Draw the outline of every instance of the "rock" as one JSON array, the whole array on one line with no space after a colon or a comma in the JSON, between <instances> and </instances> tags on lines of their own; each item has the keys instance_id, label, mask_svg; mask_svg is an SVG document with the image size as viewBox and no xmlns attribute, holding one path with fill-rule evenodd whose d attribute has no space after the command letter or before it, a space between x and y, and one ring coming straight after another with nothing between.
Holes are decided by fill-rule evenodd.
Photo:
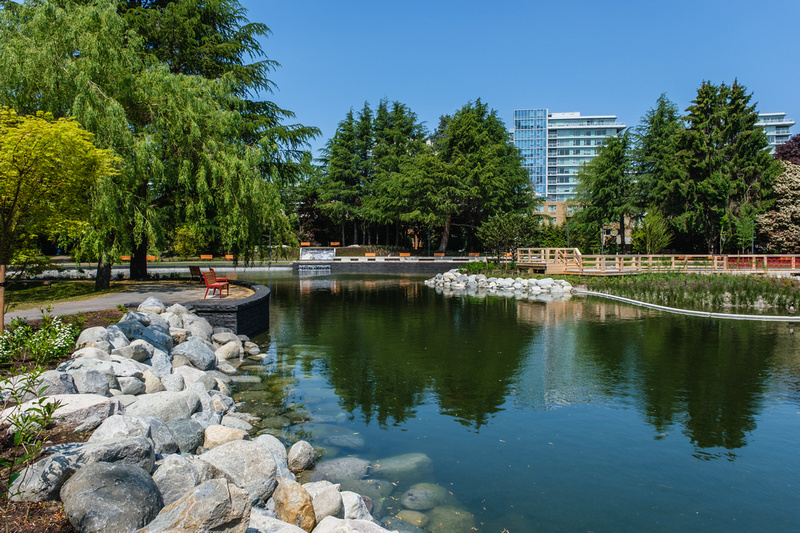
<instances>
[{"instance_id":1,"label":"rock","mask_svg":"<svg viewBox=\"0 0 800 533\"><path fill-rule=\"evenodd\" d=\"M193 454L203 442L204 434L204 427L196 421L191 419L180 419L166 422L173 435L181 453Z\"/></svg>"},{"instance_id":2,"label":"rock","mask_svg":"<svg viewBox=\"0 0 800 533\"><path fill-rule=\"evenodd\" d=\"M378 477L384 477L392 480L399 479L407 479L417 477L432 465L431 459L426 455L422 453L411 453L379 460L372 466L371 475Z\"/></svg>"},{"instance_id":3,"label":"rock","mask_svg":"<svg viewBox=\"0 0 800 533\"><path fill-rule=\"evenodd\" d=\"M401 511L397 514L397 518L398 518L413 525L418 527L423 528L428 524L429 518L423 513L416 511L406 509Z\"/></svg>"},{"instance_id":4,"label":"rock","mask_svg":"<svg viewBox=\"0 0 800 533\"><path fill-rule=\"evenodd\" d=\"M144 329L140 336L141 339L147 341L155 347L168 352L173 349L174 343L172 338L169 333L168 324L166 326L155 324L151 324Z\"/></svg>"},{"instance_id":5,"label":"rock","mask_svg":"<svg viewBox=\"0 0 800 533\"><path fill-rule=\"evenodd\" d=\"M186 357L194 367L200 370L211 370L216 368L216 357L214 352L206 345L199 341L195 341L193 336L187 342L183 343L172 349L170 353L173 357L178 355Z\"/></svg>"},{"instance_id":6,"label":"rock","mask_svg":"<svg viewBox=\"0 0 800 533\"><path fill-rule=\"evenodd\" d=\"M119 389L115 371L111 362L107 360L79 358L68 361L61 364L57 367L57 371L67 372L73 375L75 381L77 371L95 370L101 373L105 377L109 389ZM98 385L85 381L85 379L93 380L93 377L86 378L83 374L79 379L84 380L85 386L90 387ZM80 387L76 381L76 386L80 391Z\"/></svg>"},{"instance_id":7,"label":"rock","mask_svg":"<svg viewBox=\"0 0 800 533\"><path fill-rule=\"evenodd\" d=\"M398 533L428 533L425 529L411 524L396 516L385 516L380 522L381 526L391 531Z\"/></svg>"},{"instance_id":8,"label":"rock","mask_svg":"<svg viewBox=\"0 0 800 533\"><path fill-rule=\"evenodd\" d=\"M148 473L136 466L124 464L95 463L82 468L65 483L60 493L66 515L73 527L82 532L130 532L151 522L163 507L163 502L157 487Z\"/></svg>"},{"instance_id":9,"label":"rock","mask_svg":"<svg viewBox=\"0 0 800 533\"><path fill-rule=\"evenodd\" d=\"M166 375L161 377L161 382L165 389L170 392L182 392L185 388L185 382L183 376L180 374L175 373L175 374Z\"/></svg>"},{"instance_id":10,"label":"rock","mask_svg":"<svg viewBox=\"0 0 800 533\"><path fill-rule=\"evenodd\" d=\"M400 499L401 504L407 509L418 511L425 511L443 503L447 500L447 489L438 485L427 483L420 483L413 486L402 495Z\"/></svg>"},{"instance_id":11,"label":"rock","mask_svg":"<svg viewBox=\"0 0 800 533\"><path fill-rule=\"evenodd\" d=\"M120 387L120 391L124 394L135 395L146 394L146 386L144 382L134 377L120 377L118 380Z\"/></svg>"},{"instance_id":12,"label":"rock","mask_svg":"<svg viewBox=\"0 0 800 533\"><path fill-rule=\"evenodd\" d=\"M169 355L164 351L154 347L153 355L147 362L150 366L153 373L160 378L168 375L173 372L173 366Z\"/></svg>"},{"instance_id":13,"label":"rock","mask_svg":"<svg viewBox=\"0 0 800 533\"><path fill-rule=\"evenodd\" d=\"M145 328L145 325L139 320L129 315L133 312L128 312L116 325L126 338L130 340L138 339L141 335ZM141 316L146 317L146 314Z\"/></svg>"},{"instance_id":14,"label":"rock","mask_svg":"<svg viewBox=\"0 0 800 533\"><path fill-rule=\"evenodd\" d=\"M304 533L304 530L300 528L282 521L277 518L270 512L259 508L253 507L251 510L249 527L246 533Z\"/></svg>"},{"instance_id":15,"label":"rock","mask_svg":"<svg viewBox=\"0 0 800 533\"><path fill-rule=\"evenodd\" d=\"M217 343L221 345L224 345L232 342L238 344L242 341L231 331L227 328L224 328L228 331L222 331L218 329L220 328L215 328L215 331L212 336L212 341Z\"/></svg>"},{"instance_id":16,"label":"rock","mask_svg":"<svg viewBox=\"0 0 800 533\"><path fill-rule=\"evenodd\" d=\"M191 419L195 421L201 425L204 429L211 425L217 425L221 424L222 417L224 413L220 412L202 411L204 412L199 412L192 415Z\"/></svg>"},{"instance_id":17,"label":"rock","mask_svg":"<svg viewBox=\"0 0 800 533\"><path fill-rule=\"evenodd\" d=\"M80 334L76 342L76 348L81 348L91 342L108 342L109 338L108 331L103 327L98 326L85 329Z\"/></svg>"},{"instance_id":18,"label":"rock","mask_svg":"<svg viewBox=\"0 0 800 533\"><path fill-rule=\"evenodd\" d=\"M147 314L150 319L150 325L147 327L157 326L165 332L169 332L170 326L169 322L159 314L155 313L151 311L146 311L145 314Z\"/></svg>"},{"instance_id":19,"label":"rock","mask_svg":"<svg viewBox=\"0 0 800 533\"><path fill-rule=\"evenodd\" d=\"M288 468L288 462L286 449L281 441L271 435L260 435L253 441L263 446L271 453L276 465L276 476L280 478L286 478L294 481L295 477Z\"/></svg>"},{"instance_id":20,"label":"rock","mask_svg":"<svg viewBox=\"0 0 800 533\"><path fill-rule=\"evenodd\" d=\"M187 313L183 315L184 327L192 333L192 337L198 337L211 343L213 333L213 329L207 320L192 313Z\"/></svg>"},{"instance_id":21,"label":"rock","mask_svg":"<svg viewBox=\"0 0 800 533\"><path fill-rule=\"evenodd\" d=\"M366 520L370 521L373 519L370 513L366 502L362 496L354 492L348 491L342 491L341 493L344 509L344 518L347 519Z\"/></svg>"},{"instance_id":22,"label":"rock","mask_svg":"<svg viewBox=\"0 0 800 533\"><path fill-rule=\"evenodd\" d=\"M366 476L369 465L369 461L354 457L344 457L317 464L312 475L312 481L319 481L324 480L336 483L341 480L352 479L360 479Z\"/></svg>"},{"instance_id":23,"label":"rock","mask_svg":"<svg viewBox=\"0 0 800 533\"><path fill-rule=\"evenodd\" d=\"M262 445L252 441L239 440L226 443L199 456L200 460L208 463L224 473L225 477L238 486L246 490L253 505L263 505L271 496L277 484L276 477L276 465L271 453Z\"/></svg>"},{"instance_id":24,"label":"rock","mask_svg":"<svg viewBox=\"0 0 800 533\"><path fill-rule=\"evenodd\" d=\"M337 435L332 435L324 439L326 444L342 448L349 448L353 450L363 450L365 446L365 441L361 436L350 434L341 434Z\"/></svg>"},{"instance_id":25,"label":"rock","mask_svg":"<svg viewBox=\"0 0 800 533\"><path fill-rule=\"evenodd\" d=\"M103 350L93 346L85 346L85 347L75 351L71 356L73 359L77 359L82 358L88 359L109 360L109 353Z\"/></svg>"},{"instance_id":26,"label":"rock","mask_svg":"<svg viewBox=\"0 0 800 533\"><path fill-rule=\"evenodd\" d=\"M52 501L58 499L60 490L64 482L75 472L75 461L62 455L58 454L49 456L30 465L24 476L17 477L10 487L9 493L13 495L10 499L16 501L34 502L39 501Z\"/></svg>"},{"instance_id":27,"label":"rock","mask_svg":"<svg viewBox=\"0 0 800 533\"><path fill-rule=\"evenodd\" d=\"M107 329L108 337L108 341L114 349L121 349L126 347L130 345L130 340L125 334L123 330L117 325L110 325Z\"/></svg>"},{"instance_id":28,"label":"rock","mask_svg":"<svg viewBox=\"0 0 800 533\"><path fill-rule=\"evenodd\" d=\"M158 314L162 313L166 310L166 306L158 299L154 297L149 297L145 300L138 306L137 311L144 313L148 311Z\"/></svg>"},{"instance_id":29,"label":"rock","mask_svg":"<svg viewBox=\"0 0 800 533\"><path fill-rule=\"evenodd\" d=\"M215 355L218 360L223 361L230 359L237 359L241 356L242 352L241 347L235 342L230 342L225 344L219 348L215 351Z\"/></svg>"},{"instance_id":30,"label":"rock","mask_svg":"<svg viewBox=\"0 0 800 533\"><path fill-rule=\"evenodd\" d=\"M126 408L126 413L133 415L153 416L165 421L190 418L192 414L200 409L200 401L195 393L190 391L176 392L165 391L138 397L138 400Z\"/></svg>"},{"instance_id":31,"label":"rock","mask_svg":"<svg viewBox=\"0 0 800 533\"><path fill-rule=\"evenodd\" d=\"M472 514L462 509L442 506L434 508L427 513L429 520L426 529L432 533L459 533L472 530L475 526L475 520Z\"/></svg>"},{"instance_id":32,"label":"rock","mask_svg":"<svg viewBox=\"0 0 800 533\"><path fill-rule=\"evenodd\" d=\"M152 355L153 346L142 340L137 340L132 343L123 347L115 348L112 352L113 355L117 355L140 362L143 362L149 359ZM149 351L144 345L150 346Z\"/></svg>"},{"instance_id":33,"label":"rock","mask_svg":"<svg viewBox=\"0 0 800 533\"><path fill-rule=\"evenodd\" d=\"M156 484L162 496L165 505L169 505L183 497L200 483L198 474L191 462L187 459L176 454L165 456L162 462L153 475L153 480Z\"/></svg>"},{"instance_id":34,"label":"rock","mask_svg":"<svg viewBox=\"0 0 800 533\"><path fill-rule=\"evenodd\" d=\"M200 484L182 498L165 507L147 527L141 529L136 533L175 532L211 532L246 533L249 523L251 508L247 493L223 479L214 479Z\"/></svg>"},{"instance_id":35,"label":"rock","mask_svg":"<svg viewBox=\"0 0 800 533\"><path fill-rule=\"evenodd\" d=\"M64 394L79 394L72 377L69 373L52 370L44 371L40 376L36 387L40 396L46 395L50 396Z\"/></svg>"},{"instance_id":36,"label":"rock","mask_svg":"<svg viewBox=\"0 0 800 533\"><path fill-rule=\"evenodd\" d=\"M173 345L177 345L182 343L186 341L191 336L191 332L185 329L176 327L169 327L169 333L173 340ZM177 317L174 317L179 320L181 320Z\"/></svg>"},{"instance_id":37,"label":"rock","mask_svg":"<svg viewBox=\"0 0 800 533\"><path fill-rule=\"evenodd\" d=\"M367 520L338 519L332 516L326 518L314 528L314 533L385 533L390 531L371 521Z\"/></svg>"},{"instance_id":38,"label":"rock","mask_svg":"<svg viewBox=\"0 0 800 533\"><path fill-rule=\"evenodd\" d=\"M295 525L308 532L312 531L316 522L312 498L301 485L294 481L287 479L278 479L278 485L273 494L272 498L275 504L275 512L280 520Z\"/></svg>"},{"instance_id":39,"label":"rock","mask_svg":"<svg viewBox=\"0 0 800 533\"><path fill-rule=\"evenodd\" d=\"M293 472L298 472L306 470L314 466L315 460L315 455L313 447L308 442L301 440L294 444L291 448L288 454L288 467Z\"/></svg>"},{"instance_id":40,"label":"rock","mask_svg":"<svg viewBox=\"0 0 800 533\"><path fill-rule=\"evenodd\" d=\"M62 405L55 411L54 418L59 424L70 427L76 427L89 420L96 420L98 425L107 418L122 411L122 405L117 399L109 398L103 396L87 394L68 394L66 395L55 395L47 397L47 402L58 401ZM0 413L0 422L4 421L10 413L19 408L25 410L38 407L38 400L33 400L16 407L8 408Z\"/></svg>"},{"instance_id":41,"label":"rock","mask_svg":"<svg viewBox=\"0 0 800 533\"><path fill-rule=\"evenodd\" d=\"M148 370L143 373L145 388L145 393L148 394L165 391L166 389L161 380L153 372Z\"/></svg>"},{"instance_id":42,"label":"rock","mask_svg":"<svg viewBox=\"0 0 800 533\"><path fill-rule=\"evenodd\" d=\"M156 418L145 416L115 415L105 420L94 432L87 442L113 442L117 440L135 437L142 437L152 440L155 454L170 454L178 451L178 443L171 429L162 421Z\"/></svg>"},{"instance_id":43,"label":"rock","mask_svg":"<svg viewBox=\"0 0 800 533\"><path fill-rule=\"evenodd\" d=\"M237 429L241 430L247 433L253 429L253 426L240 418L228 415L224 415L221 422L223 426L230 428Z\"/></svg>"},{"instance_id":44,"label":"rock","mask_svg":"<svg viewBox=\"0 0 800 533\"><path fill-rule=\"evenodd\" d=\"M219 363L218 361L217 370L218 370L223 373L230 376L234 375L238 372L235 367L227 363Z\"/></svg>"},{"instance_id":45,"label":"rock","mask_svg":"<svg viewBox=\"0 0 800 533\"><path fill-rule=\"evenodd\" d=\"M199 381L206 375L203 371L198 369L193 366L181 366L183 367L174 368L174 374L179 375L183 378L184 387L188 387L194 383Z\"/></svg>"},{"instance_id":46,"label":"rock","mask_svg":"<svg viewBox=\"0 0 800 533\"><path fill-rule=\"evenodd\" d=\"M214 449L227 443L244 439L247 435L246 431L239 429L231 428L220 425L211 425L205 429L203 446L208 450Z\"/></svg>"},{"instance_id":47,"label":"rock","mask_svg":"<svg viewBox=\"0 0 800 533\"><path fill-rule=\"evenodd\" d=\"M188 309L182 305L178 304L174 304L170 306L164 311L169 312L181 317L189 313Z\"/></svg>"},{"instance_id":48,"label":"rock","mask_svg":"<svg viewBox=\"0 0 800 533\"><path fill-rule=\"evenodd\" d=\"M327 482L306 483L304 487L311 497L317 524L330 515L338 518L344 518L344 506L338 485Z\"/></svg>"}]
</instances>

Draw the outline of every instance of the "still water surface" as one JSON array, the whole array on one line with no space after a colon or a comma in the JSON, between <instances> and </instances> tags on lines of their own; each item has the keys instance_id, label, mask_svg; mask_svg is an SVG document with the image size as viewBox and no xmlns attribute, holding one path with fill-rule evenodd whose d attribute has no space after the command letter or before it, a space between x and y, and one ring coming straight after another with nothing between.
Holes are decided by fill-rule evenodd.
<instances>
[{"instance_id":1,"label":"still water surface","mask_svg":"<svg viewBox=\"0 0 800 533\"><path fill-rule=\"evenodd\" d=\"M439 484L453 494L449 505L472 512L477 531L799 531L800 522L800 339L787 324L726 321L672 315L593 298L576 298L562 303L501 298L447 297L423 285L420 277L321 276L301 279L288 273L246 278L269 286L272 291L270 329L257 340L272 353L263 366L264 384L237 393L266 423L293 424L279 434L290 443L304 437L324 452L323 461L353 455L373 461L401 454L425 453L433 462L422 481ZM380 515L392 515L401 507L386 502ZM397 491L407 490L401 479Z\"/></svg>"}]
</instances>

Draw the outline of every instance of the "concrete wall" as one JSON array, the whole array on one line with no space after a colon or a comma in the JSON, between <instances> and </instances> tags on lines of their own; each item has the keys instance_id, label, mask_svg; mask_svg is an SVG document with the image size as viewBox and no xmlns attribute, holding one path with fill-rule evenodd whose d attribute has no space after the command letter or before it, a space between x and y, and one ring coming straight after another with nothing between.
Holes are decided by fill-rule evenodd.
<instances>
[{"instance_id":1,"label":"concrete wall","mask_svg":"<svg viewBox=\"0 0 800 533\"><path fill-rule=\"evenodd\" d=\"M247 282L230 280L230 283L249 288L254 291L253 295L243 299L229 301L211 298L190 302L185 305L199 315L207 319L213 326L228 327L238 334L252 336L267 329L269 325L269 309L270 289L262 285Z\"/></svg>"}]
</instances>

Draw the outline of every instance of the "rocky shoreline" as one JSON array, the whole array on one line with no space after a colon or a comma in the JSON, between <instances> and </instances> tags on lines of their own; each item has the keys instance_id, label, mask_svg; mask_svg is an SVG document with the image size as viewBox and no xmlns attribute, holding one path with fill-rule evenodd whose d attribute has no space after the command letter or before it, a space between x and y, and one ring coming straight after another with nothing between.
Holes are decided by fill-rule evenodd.
<instances>
[{"instance_id":1,"label":"rocky shoreline","mask_svg":"<svg viewBox=\"0 0 800 533\"><path fill-rule=\"evenodd\" d=\"M466 295L477 297L483 297L491 295L547 301L558 299L569 299L573 286L565 280L556 280L552 278L536 279L529 279L505 277L488 277L482 274L463 274L457 269L453 269L447 272L438 274L424 282L427 286L435 288L439 292L449 296Z\"/></svg>"},{"instance_id":2,"label":"rocky shoreline","mask_svg":"<svg viewBox=\"0 0 800 533\"><path fill-rule=\"evenodd\" d=\"M217 328L179 304L168 307L152 297L111 326L85 329L80 335L72 359L41 375L39 386L48 386L46 401L58 401L57 423L91 434L87 442L46 447L47 456L30 466L14 483L9 492L16 501L62 500L68 519L78 532L118 532L215 531L260 533L421 531L422 512L440 499L440 486L414 487L403 497L404 505L397 518L380 524L372 515L373 499L342 489L337 479L363 479L369 470L416 468L431 461L423 454L384 459L379 466L357 458L339 458L314 471L311 482L299 484L295 475L314 468L316 452L310 443L300 440L289 447L270 434L249 437L259 418L238 410L231 391L239 380L253 379L238 372L238 366L256 364L268 357L249 339L226 328ZM7 420L10 410L35 408L42 399L33 397L27 403L0 413L0 422ZM456 531L460 526L445 518L437 531Z\"/></svg>"}]
</instances>

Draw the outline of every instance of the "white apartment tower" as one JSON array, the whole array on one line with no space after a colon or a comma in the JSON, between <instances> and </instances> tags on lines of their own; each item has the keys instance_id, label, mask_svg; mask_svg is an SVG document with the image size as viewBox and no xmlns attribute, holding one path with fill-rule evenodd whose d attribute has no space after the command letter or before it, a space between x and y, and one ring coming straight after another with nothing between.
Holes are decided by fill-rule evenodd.
<instances>
[{"instance_id":1,"label":"white apartment tower","mask_svg":"<svg viewBox=\"0 0 800 533\"><path fill-rule=\"evenodd\" d=\"M794 121L786 118L786 113L759 113L759 120L755 125L764 128L770 147L772 153L774 153L776 147L788 141L791 136L790 128L795 125Z\"/></svg>"},{"instance_id":2,"label":"white apartment tower","mask_svg":"<svg viewBox=\"0 0 800 533\"><path fill-rule=\"evenodd\" d=\"M577 184L577 175L582 166L597 155L597 151L607 137L617 135L625 129L625 125L617 122L617 117L612 115L581 116L579 112L551 113L546 108L514 110L513 143L522 151L523 165L529 173L533 189L537 196L545 197L548 202L562 202L573 198Z\"/></svg>"}]
</instances>

